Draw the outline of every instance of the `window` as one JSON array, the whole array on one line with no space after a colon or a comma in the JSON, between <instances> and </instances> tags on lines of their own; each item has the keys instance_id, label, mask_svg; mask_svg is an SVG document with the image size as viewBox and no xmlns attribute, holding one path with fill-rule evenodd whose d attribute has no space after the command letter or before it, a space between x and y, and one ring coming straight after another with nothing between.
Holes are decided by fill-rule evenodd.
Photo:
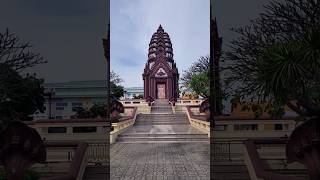
<instances>
[{"instance_id":1,"label":"window","mask_svg":"<svg viewBox=\"0 0 320 180\"><path fill-rule=\"evenodd\" d=\"M245 130L258 130L258 125L256 124L240 124L242 125L237 124L235 125L234 126L234 130L240 130L238 131Z\"/></svg>"},{"instance_id":2,"label":"window","mask_svg":"<svg viewBox=\"0 0 320 180\"><path fill-rule=\"evenodd\" d=\"M55 108L57 109L55 110L64 110L64 107L59 106Z\"/></svg>"},{"instance_id":3,"label":"window","mask_svg":"<svg viewBox=\"0 0 320 180\"><path fill-rule=\"evenodd\" d=\"M97 127L91 126L87 126L85 127L73 127L73 133L93 133L97 132Z\"/></svg>"},{"instance_id":4,"label":"window","mask_svg":"<svg viewBox=\"0 0 320 180\"><path fill-rule=\"evenodd\" d=\"M82 107L83 105L83 103L79 102L73 102L72 105L74 107Z\"/></svg>"},{"instance_id":5,"label":"window","mask_svg":"<svg viewBox=\"0 0 320 180\"><path fill-rule=\"evenodd\" d=\"M60 102L56 103L56 106L68 106L68 103L64 102Z\"/></svg>"},{"instance_id":6,"label":"window","mask_svg":"<svg viewBox=\"0 0 320 180\"><path fill-rule=\"evenodd\" d=\"M223 131L227 130L227 125L218 125L214 126L214 131Z\"/></svg>"},{"instance_id":7,"label":"window","mask_svg":"<svg viewBox=\"0 0 320 180\"><path fill-rule=\"evenodd\" d=\"M274 129L274 124L264 124L264 130L269 131L275 130Z\"/></svg>"},{"instance_id":8,"label":"window","mask_svg":"<svg viewBox=\"0 0 320 180\"><path fill-rule=\"evenodd\" d=\"M274 126L274 130L283 130L283 124L275 124Z\"/></svg>"},{"instance_id":9,"label":"window","mask_svg":"<svg viewBox=\"0 0 320 180\"><path fill-rule=\"evenodd\" d=\"M85 109L82 107L72 107L72 111L75 112L79 110L80 111Z\"/></svg>"},{"instance_id":10,"label":"window","mask_svg":"<svg viewBox=\"0 0 320 180\"><path fill-rule=\"evenodd\" d=\"M67 128L65 127L48 127L48 133L66 133L67 132Z\"/></svg>"}]
</instances>

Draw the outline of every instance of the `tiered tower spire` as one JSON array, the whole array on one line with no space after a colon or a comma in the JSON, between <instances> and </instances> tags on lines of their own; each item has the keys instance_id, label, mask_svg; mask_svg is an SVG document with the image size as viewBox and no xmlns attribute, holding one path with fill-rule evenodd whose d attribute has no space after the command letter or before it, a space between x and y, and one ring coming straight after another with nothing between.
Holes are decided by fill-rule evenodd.
<instances>
[{"instance_id":1,"label":"tiered tower spire","mask_svg":"<svg viewBox=\"0 0 320 180\"><path fill-rule=\"evenodd\" d=\"M164 31L163 27L160 24L157 30L152 36L149 44L148 59L144 70L143 77L145 82L144 85L144 94L145 98L151 97L156 99L157 98L165 98L169 99L178 97L178 80L179 76L177 68L173 58L173 50L171 41L168 33Z\"/></svg>"}]
</instances>

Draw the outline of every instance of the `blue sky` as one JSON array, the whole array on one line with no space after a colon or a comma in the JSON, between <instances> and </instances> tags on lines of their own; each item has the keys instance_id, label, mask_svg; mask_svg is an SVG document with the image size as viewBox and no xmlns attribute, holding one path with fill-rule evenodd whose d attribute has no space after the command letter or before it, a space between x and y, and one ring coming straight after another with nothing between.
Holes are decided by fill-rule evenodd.
<instances>
[{"instance_id":1,"label":"blue sky","mask_svg":"<svg viewBox=\"0 0 320 180\"><path fill-rule=\"evenodd\" d=\"M189 66L201 56L205 56L209 54L210 42L210 0L111 0L110 5L111 30L110 32L111 40L110 44L111 70L115 71L124 81L122 84L126 87L143 86L143 82L142 75L145 64L147 61L148 46L152 35L157 29L160 24L161 24L172 40L174 57L181 77L183 73Z\"/></svg>"}]
</instances>

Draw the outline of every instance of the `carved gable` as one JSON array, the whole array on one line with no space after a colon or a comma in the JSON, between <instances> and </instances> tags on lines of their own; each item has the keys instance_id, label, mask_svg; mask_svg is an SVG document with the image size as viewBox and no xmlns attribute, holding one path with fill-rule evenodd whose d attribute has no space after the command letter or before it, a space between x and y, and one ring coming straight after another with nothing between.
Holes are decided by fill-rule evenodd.
<instances>
[{"instance_id":1,"label":"carved gable","mask_svg":"<svg viewBox=\"0 0 320 180\"><path fill-rule=\"evenodd\" d=\"M155 75L155 77L168 77L168 75L164 69L163 68L159 68Z\"/></svg>"}]
</instances>

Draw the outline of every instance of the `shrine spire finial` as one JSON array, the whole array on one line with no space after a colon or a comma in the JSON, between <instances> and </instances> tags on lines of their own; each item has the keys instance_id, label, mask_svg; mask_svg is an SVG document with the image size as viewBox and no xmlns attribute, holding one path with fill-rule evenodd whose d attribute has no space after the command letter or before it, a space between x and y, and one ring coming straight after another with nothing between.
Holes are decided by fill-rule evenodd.
<instances>
[{"instance_id":1,"label":"shrine spire finial","mask_svg":"<svg viewBox=\"0 0 320 180\"><path fill-rule=\"evenodd\" d=\"M162 25L160 24L157 31L163 31Z\"/></svg>"}]
</instances>

